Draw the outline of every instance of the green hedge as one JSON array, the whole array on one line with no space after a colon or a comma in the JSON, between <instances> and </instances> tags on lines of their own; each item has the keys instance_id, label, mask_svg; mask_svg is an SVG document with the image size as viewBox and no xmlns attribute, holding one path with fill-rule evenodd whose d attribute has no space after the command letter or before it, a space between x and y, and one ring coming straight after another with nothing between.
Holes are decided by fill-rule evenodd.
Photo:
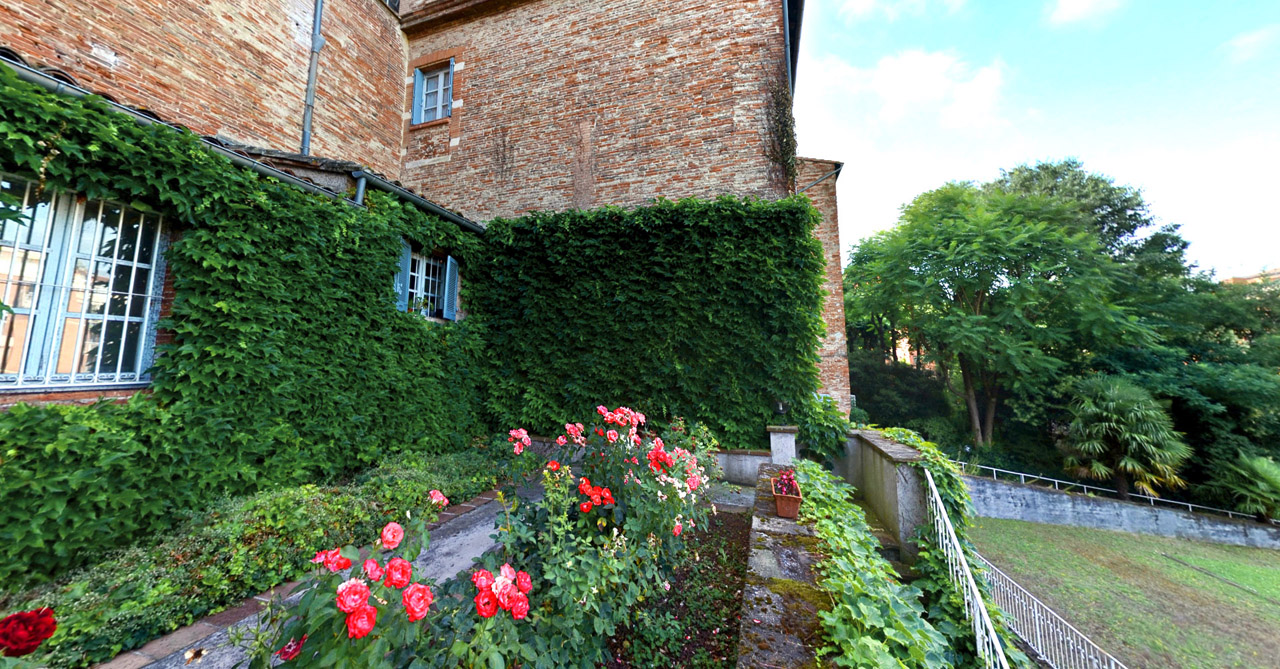
<instances>
[{"instance_id":1,"label":"green hedge","mask_svg":"<svg viewBox=\"0 0 1280 669\"><path fill-rule=\"evenodd\" d=\"M40 666L81 667L111 659L117 654L305 573L318 546L342 545L375 535L389 519L403 519L404 512L429 513L428 491L439 488L456 504L496 486L495 455L491 452L469 451L441 456L404 455L362 474L353 486L286 486L240 498L220 500L154 542L108 555L94 554L102 562L51 584L23 592L0 593L0 614L44 606L54 608L58 621L58 633L41 648Z\"/></svg>"},{"instance_id":2,"label":"green hedge","mask_svg":"<svg viewBox=\"0 0 1280 669\"><path fill-rule=\"evenodd\" d=\"M166 526L175 509L191 508L211 496L342 476L402 450L438 452L462 447L470 436L488 431L478 414L483 341L473 326L429 324L419 317L396 311L393 284L402 237L431 248L446 248L466 261L480 245L475 236L379 193L371 193L364 209L312 195L240 169L203 147L195 136L160 125L142 125L107 108L99 99L53 95L19 80L8 68L0 68L0 171L36 178L47 186L164 213L175 242L166 254L176 293L171 318L160 325L174 332L174 344L161 349L154 371L154 394L118 407L23 409L0 415L0 533L4 531L0 579L40 579L92 560L99 552Z\"/></svg>"},{"instance_id":3,"label":"green hedge","mask_svg":"<svg viewBox=\"0 0 1280 669\"><path fill-rule=\"evenodd\" d=\"M473 282L469 310L484 323L491 349L498 352L487 407L504 422L550 433L564 415L579 415L599 404L635 406L656 418L681 416L710 425L727 448L761 447L766 424L779 420L774 412L777 400L796 408L810 403L818 386L816 346L823 331L821 308L824 261L820 244L811 233L820 216L803 196L772 202L744 199L659 201L651 207L533 214L519 219L492 221L480 263L486 270Z\"/></svg>"}]
</instances>

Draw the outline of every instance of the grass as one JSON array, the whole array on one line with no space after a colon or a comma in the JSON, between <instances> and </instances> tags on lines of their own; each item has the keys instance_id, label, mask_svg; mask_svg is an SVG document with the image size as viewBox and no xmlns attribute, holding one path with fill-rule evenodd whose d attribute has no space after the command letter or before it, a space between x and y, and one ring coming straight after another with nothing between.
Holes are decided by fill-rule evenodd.
<instances>
[{"instance_id":1,"label":"grass","mask_svg":"<svg viewBox=\"0 0 1280 669\"><path fill-rule=\"evenodd\" d=\"M980 517L969 535L984 556L1130 668L1173 668L1280 667L1280 551L1220 545L1153 536ZM1166 557L1171 556L1256 591L1251 593Z\"/></svg>"}]
</instances>

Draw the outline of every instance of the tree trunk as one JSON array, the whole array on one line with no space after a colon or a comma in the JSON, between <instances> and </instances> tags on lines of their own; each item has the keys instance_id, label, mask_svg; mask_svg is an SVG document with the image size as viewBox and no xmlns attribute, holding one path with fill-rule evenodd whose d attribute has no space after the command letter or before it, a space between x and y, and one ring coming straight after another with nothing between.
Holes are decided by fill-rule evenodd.
<instances>
[{"instance_id":1,"label":"tree trunk","mask_svg":"<svg viewBox=\"0 0 1280 669\"><path fill-rule=\"evenodd\" d=\"M1121 472L1116 471L1113 476L1113 483L1120 499L1126 501L1130 499L1128 476Z\"/></svg>"},{"instance_id":2,"label":"tree trunk","mask_svg":"<svg viewBox=\"0 0 1280 669\"><path fill-rule=\"evenodd\" d=\"M983 433L984 442L988 445L993 444L993 434L997 401L997 397L996 390L993 386L987 390L986 406L986 415L984 416Z\"/></svg>"},{"instance_id":3,"label":"tree trunk","mask_svg":"<svg viewBox=\"0 0 1280 669\"><path fill-rule=\"evenodd\" d=\"M964 357L959 355L959 362L964 389L964 397L968 410L974 437L974 445L980 449L984 444L981 420L972 373Z\"/></svg>"}]
</instances>

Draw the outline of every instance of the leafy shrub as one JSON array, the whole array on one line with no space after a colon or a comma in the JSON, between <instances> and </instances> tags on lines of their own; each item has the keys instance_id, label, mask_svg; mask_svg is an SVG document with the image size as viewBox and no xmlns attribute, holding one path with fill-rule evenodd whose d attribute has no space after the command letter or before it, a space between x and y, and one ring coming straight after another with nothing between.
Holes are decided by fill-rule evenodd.
<instances>
[{"instance_id":1,"label":"leafy shrub","mask_svg":"<svg viewBox=\"0 0 1280 669\"><path fill-rule=\"evenodd\" d=\"M807 401L794 415L798 425L797 439L810 456L826 461L830 461L843 456L849 433L853 426L841 413L834 399L827 396L820 396Z\"/></svg>"},{"instance_id":2,"label":"leafy shrub","mask_svg":"<svg viewBox=\"0 0 1280 669\"><path fill-rule=\"evenodd\" d=\"M836 666L861 667L947 667L945 640L924 617L918 590L899 581L891 566L878 552L878 542L866 522L864 512L853 502L853 489L812 461L797 461L796 469L804 494L801 509L801 520L812 523L828 557L817 566L822 576L817 584L833 598L833 609L819 613L828 645L819 652L831 656Z\"/></svg>"},{"instance_id":3,"label":"leafy shrub","mask_svg":"<svg viewBox=\"0 0 1280 669\"><path fill-rule=\"evenodd\" d=\"M713 449L717 443L704 428L687 429L677 420L661 438L646 440L639 433L645 417L625 409L610 412L601 407L605 423L568 425L552 462L523 449L528 437L522 429L511 432L518 483L526 473L540 477L545 493L541 500L527 504L505 494L499 500L513 503L498 519L501 551L484 555L474 571L443 584L431 584L435 602L423 620L410 625L398 596L377 585L378 598L367 601L377 612L377 621L366 636L348 637L349 624L332 600L344 576L320 569L306 582L300 604L272 612L283 627L257 637L251 667L269 667L272 655L291 640L308 638L295 662L325 665L356 661L365 666L459 666L596 667L609 659L607 641L630 618L634 605L662 588L684 546L683 534L705 526L708 510L698 503L701 485L715 475ZM521 583L516 570L527 573L529 579L503 601L504 576ZM354 547L346 546L342 554L354 554Z\"/></svg>"},{"instance_id":4,"label":"leafy shrub","mask_svg":"<svg viewBox=\"0 0 1280 669\"><path fill-rule=\"evenodd\" d=\"M870 418L869 422L882 425L905 425L908 421L934 418L949 419L953 413L943 382L935 372L914 367L904 363L888 362L880 351L852 348L849 357L851 393L857 397L857 406L866 411Z\"/></svg>"},{"instance_id":5,"label":"leafy shrub","mask_svg":"<svg viewBox=\"0 0 1280 669\"><path fill-rule=\"evenodd\" d=\"M1231 464L1225 473L1215 481L1215 486L1231 497L1236 509L1244 513L1252 514L1262 521L1280 517L1280 465L1267 456L1249 455L1242 452L1235 463Z\"/></svg>"},{"instance_id":6,"label":"leafy shrub","mask_svg":"<svg viewBox=\"0 0 1280 669\"><path fill-rule=\"evenodd\" d=\"M153 545L138 545L110 555L92 567L71 574L55 583L29 591L0 595L0 611L47 606L56 610L59 630L42 649L42 662L55 667L79 667L101 662L222 608L304 574L318 547L346 544L376 532L388 519L404 518L406 510L418 515L431 508L429 491L436 487L460 502L493 487L498 468L490 456L467 452L429 459L399 460L363 475L364 485L326 487L307 485L265 491L248 497L222 500L189 519ZM387 500L388 490L405 497Z\"/></svg>"},{"instance_id":7,"label":"leafy shrub","mask_svg":"<svg viewBox=\"0 0 1280 669\"><path fill-rule=\"evenodd\" d=\"M660 201L650 207L533 214L490 222L480 264L489 270L471 282L470 317L483 321L488 345L497 352L486 405L502 424L520 424L542 434L557 429L559 418L588 412L596 400L618 404L625 400L650 409L651 418L665 420L676 414L708 425L731 448L761 448L777 402L800 407L817 389L817 345L824 328L821 313L824 262L820 243L811 234L820 216L803 196L772 202L724 197L714 200ZM618 375L619 365L645 371L643 375Z\"/></svg>"}]
</instances>

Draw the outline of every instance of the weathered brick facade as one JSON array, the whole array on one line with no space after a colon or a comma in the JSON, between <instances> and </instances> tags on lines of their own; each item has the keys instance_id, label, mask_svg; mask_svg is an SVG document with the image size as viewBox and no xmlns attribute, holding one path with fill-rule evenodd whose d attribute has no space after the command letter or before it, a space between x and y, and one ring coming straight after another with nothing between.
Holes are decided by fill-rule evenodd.
<instances>
[{"instance_id":1,"label":"weathered brick facade","mask_svg":"<svg viewBox=\"0 0 1280 669\"><path fill-rule=\"evenodd\" d=\"M294 151L300 147L314 5L312 0L234 0L219 2L160 2L156 0L118 0L64 3L41 0L16 0L0 3L0 44L15 50L32 62L62 70L88 89L108 95L122 103L151 110L168 121L184 124L200 135L221 135L245 144ZM320 53L311 153L357 159L393 177L399 177L403 127L401 116L405 45L397 17L382 0L327 0L323 11L322 34L327 41Z\"/></svg>"},{"instance_id":2,"label":"weathered brick facade","mask_svg":"<svg viewBox=\"0 0 1280 669\"><path fill-rule=\"evenodd\" d=\"M406 17L410 63L417 68L455 59L454 114L450 120L407 127L403 180L429 197L478 220L539 209L557 210L605 205L639 205L658 197L713 196L730 192L776 198L786 194L786 187L766 155L765 107L770 84L785 86L783 18L780 0L711 0L673 5L629 0L546 0L511 3L470 3L478 8L445 14L437 7L460 4L453 0L427 0ZM423 24L421 14L438 17Z\"/></svg>"},{"instance_id":3,"label":"weathered brick facade","mask_svg":"<svg viewBox=\"0 0 1280 669\"><path fill-rule=\"evenodd\" d=\"M641 205L653 199L732 194L779 198L794 188L765 153L773 137L766 113L771 87L787 86L788 34L798 38L798 17L786 27L782 0L706 0L678 4L620 0L404 0L399 17L381 0L327 0L324 6L311 153L363 164L476 221L535 210ZM205 134L269 150L292 152L300 147L314 0L225 0L217 3L102 0L65 6L45 0L16 0L0 5L0 42L35 64L62 70L87 88ZM848 410L849 398L834 177L808 191L825 217L819 232L828 260L827 337L822 344L822 387ZM455 63L452 118L414 125L411 121L413 71L451 60ZM797 184L802 186L832 169L829 161L802 160ZM172 279L166 277L165 306L172 300ZM70 402L85 398L64 392Z\"/></svg>"},{"instance_id":4,"label":"weathered brick facade","mask_svg":"<svg viewBox=\"0 0 1280 669\"><path fill-rule=\"evenodd\" d=\"M841 262L841 249L837 211L836 184L839 174L837 170L840 164L833 161L801 158L797 161L797 183L799 188L809 187L805 193L824 217L816 233L823 245L826 262L826 276L823 315L827 331L820 350L819 372L823 393L834 396L845 415L849 412L851 398Z\"/></svg>"}]
</instances>

